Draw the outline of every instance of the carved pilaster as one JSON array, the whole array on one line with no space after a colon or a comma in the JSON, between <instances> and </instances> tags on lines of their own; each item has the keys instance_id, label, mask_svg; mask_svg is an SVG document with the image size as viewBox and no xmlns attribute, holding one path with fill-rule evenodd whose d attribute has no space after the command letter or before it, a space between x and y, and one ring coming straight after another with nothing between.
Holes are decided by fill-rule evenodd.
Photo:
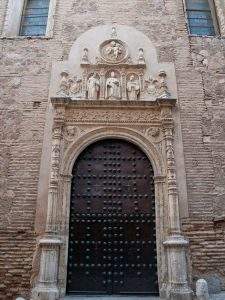
<instances>
[{"instance_id":1,"label":"carved pilaster","mask_svg":"<svg viewBox=\"0 0 225 300\"><path fill-rule=\"evenodd\" d=\"M188 282L187 270L186 251L189 243L181 234L180 218L179 209L179 203L177 187L176 168L175 164L174 143L174 127L171 113L171 109L167 108L162 109L163 125L164 136L166 152L167 168L168 201L168 210L169 234L164 244L167 248L168 262L168 269L169 283L167 289L167 295L168 299L175 300L188 300L192 299L192 291L189 287Z\"/></svg>"},{"instance_id":2,"label":"carved pilaster","mask_svg":"<svg viewBox=\"0 0 225 300\"><path fill-rule=\"evenodd\" d=\"M59 249L62 241L57 237L59 228L58 219L58 199L60 175L60 167L61 151L62 145L61 145L63 129L65 110L64 106L59 106L55 108L54 121L52 132L52 144L51 157L50 174L48 196L47 219L46 224L45 237L40 240L39 245L41 248L41 253L40 268L38 280L36 287L32 290L32 299L37 300L55 300L59 298L59 293L57 285L58 277L59 255Z\"/></svg>"},{"instance_id":3,"label":"carved pilaster","mask_svg":"<svg viewBox=\"0 0 225 300\"><path fill-rule=\"evenodd\" d=\"M126 83L126 70L124 69L123 68L121 73L122 87L122 99L126 99L127 98Z\"/></svg>"},{"instance_id":4,"label":"carved pilaster","mask_svg":"<svg viewBox=\"0 0 225 300\"><path fill-rule=\"evenodd\" d=\"M104 100L105 98L105 71L106 70L102 69L100 71L100 100Z\"/></svg>"}]
</instances>

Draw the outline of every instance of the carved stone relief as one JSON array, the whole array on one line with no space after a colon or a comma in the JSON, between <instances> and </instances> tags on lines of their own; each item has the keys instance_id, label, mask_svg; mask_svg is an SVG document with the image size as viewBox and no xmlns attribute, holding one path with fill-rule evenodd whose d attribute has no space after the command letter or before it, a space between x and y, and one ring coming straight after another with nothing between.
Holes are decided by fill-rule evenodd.
<instances>
[{"instance_id":1,"label":"carved stone relief","mask_svg":"<svg viewBox=\"0 0 225 300\"><path fill-rule=\"evenodd\" d=\"M169 86L167 80L167 72L163 70L157 72L153 71L148 67L144 47L135 48L136 56L131 58L130 52L132 52L131 46L117 37L117 33L116 26L112 28L111 38L104 41L95 49L98 55L91 59L91 50L87 47L83 48L80 61L80 73L78 72L63 70L60 75L60 81L57 96L69 97L73 99L90 100L103 100L146 101L153 101L159 98L172 98Z\"/></svg>"},{"instance_id":2,"label":"carved stone relief","mask_svg":"<svg viewBox=\"0 0 225 300\"><path fill-rule=\"evenodd\" d=\"M112 123L133 123L160 122L160 115L157 109L149 111L136 111L130 110L122 111L118 109L108 110L110 109L103 109L100 111L97 109L88 109L88 108L84 111L83 109L79 109L75 110L71 109L68 113L68 118L77 122L102 122L104 123L109 121Z\"/></svg>"},{"instance_id":3,"label":"carved stone relief","mask_svg":"<svg viewBox=\"0 0 225 300\"><path fill-rule=\"evenodd\" d=\"M128 54L127 51L127 46L121 41L117 39L113 39L106 41L101 45L100 46L100 52L102 61L108 63L119 63L125 60Z\"/></svg>"},{"instance_id":4,"label":"carved stone relief","mask_svg":"<svg viewBox=\"0 0 225 300\"><path fill-rule=\"evenodd\" d=\"M168 98L171 96L169 90L168 91L168 86L166 80L167 75L166 75L165 71L160 71L157 77L155 78L150 77L146 80L145 81L145 91L151 96L161 98Z\"/></svg>"}]
</instances>

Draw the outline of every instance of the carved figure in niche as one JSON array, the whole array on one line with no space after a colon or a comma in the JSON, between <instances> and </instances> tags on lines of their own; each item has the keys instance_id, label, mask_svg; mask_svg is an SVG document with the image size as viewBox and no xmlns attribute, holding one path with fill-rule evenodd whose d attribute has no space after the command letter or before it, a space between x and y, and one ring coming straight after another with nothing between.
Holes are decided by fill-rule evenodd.
<instances>
[{"instance_id":1,"label":"carved figure in niche","mask_svg":"<svg viewBox=\"0 0 225 300\"><path fill-rule=\"evenodd\" d=\"M199 279L196 283L196 295L198 300L207 300L211 299L209 297L208 286L207 281L203 279Z\"/></svg>"},{"instance_id":2,"label":"carved figure in niche","mask_svg":"<svg viewBox=\"0 0 225 300\"><path fill-rule=\"evenodd\" d=\"M143 48L139 48L138 63L141 64L145 64L145 61L144 52Z\"/></svg>"},{"instance_id":3,"label":"carved figure in niche","mask_svg":"<svg viewBox=\"0 0 225 300\"><path fill-rule=\"evenodd\" d=\"M110 77L107 79L106 84L106 92L105 90L106 99L112 100L116 100L121 99L121 87L120 80L116 78L115 73L116 72L111 72Z\"/></svg>"},{"instance_id":4,"label":"carved figure in niche","mask_svg":"<svg viewBox=\"0 0 225 300\"><path fill-rule=\"evenodd\" d=\"M88 49L86 48L83 49L82 63L89 63L88 53Z\"/></svg>"},{"instance_id":5,"label":"carved figure in niche","mask_svg":"<svg viewBox=\"0 0 225 300\"><path fill-rule=\"evenodd\" d=\"M110 46L107 46L105 51L108 57L113 60L117 60L120 54L122 54L123 50L121 46L118 42L114 41L111 41L109 45Z\"/></svg>"},{"instance_id":6,"label":"carved figure in niche","mask_svg":"<svg viewBox=\"0 0 225 300\"><path fill-rule=\"evenodd\" d=\"M160 71L159 75L158 86L158 97L161 98L166 98L170 97L170 95L167 84L166 79L167 76L165 71Z\"/></svg>"},{"instance_id":7,"label":"carved figure in niche","mask_svg":"<svg viewBox=\"0 0 225 300\"><path fill-rule=\"evenodd\" d=\"M87 95L89 100L97 100L99 95L100 87L100 82L98 78L96 73L92 74L88 80L87 85Z\"/></svg>"},{"instance_id":8,"label":"carved figure in niche","mask_svg":"<svg viewBox=\"0 0 225 300\"><path fill-rule=\"evenodd\" d=\"M65 95L67 96L69 95L70 87L71 81L70 83L69 74L65 71L61 73L60 89L58 93L59 93L65 96Z\"/></svg>"},{"instance_id":9,"label":"carved figure in niche","mask_svg":"<svg viewBox=\"0 0 225 300\"><path fill-rule=\"evenodd\" d=\"M70 92L75 95L78 96L80 93L81 95L82 89L82 79L77 79L77 75L76 77L75 75L74 80L71 80L70 78Z\"/></svg>"},{"instance_id":10,"label":"carved figure in niche","mask_svg":"<svg viewBox=\"0 0 225 300\"><path fill-rule=\"evenodd\" d=\"M127 83L127 91L128 99L132 101L136 101L137 100L140 93L140 85L138 80L136 80L134 75L131 75L129 81Z\"/></svg>"}]
</instances>

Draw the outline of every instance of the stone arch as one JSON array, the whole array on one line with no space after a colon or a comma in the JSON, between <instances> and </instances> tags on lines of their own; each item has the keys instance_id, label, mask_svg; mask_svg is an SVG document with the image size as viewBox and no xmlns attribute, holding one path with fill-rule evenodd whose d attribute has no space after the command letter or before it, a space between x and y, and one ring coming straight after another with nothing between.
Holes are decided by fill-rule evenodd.
<instances>
[{"instance_id":1,"label":"stone arch","mask_svg":"<svg viewBox=\"0 0 225 300\"><path fill-rule=\"evenodd\" d=\"M65 153L65 154L62 160L62 168L61 173L67 175L71 175L74 163L81 152L89 145L97 141L108 138L115 138L127 140L127 141L137 145L148 157L153 167L155 176L165 176L165 163L162 157L152 142L141 134L136 131L129 129L125 128L105 127L107 128L102 128L91 131L87 133L72 143Z\"/></svg>"},{"instance_id":2,"label":"stone arch","mask_svg":"<svg viewBox=\"0 0 225 300\"><path fill-rule=\"evenodd\" d=\"M65 273L67 269L68 257L69 228L70 208L71 184L72 170L78 158L87 147L99 141L112 138L113 139L120 139L131 143L137 146L148 158L153 168L154 172L156 219L156 232L157 254L158 263L157 264L158 278L160 291L162 290L167 272L167 267L165 258L166 256L165 250L163 246L164 237L163 235L165 230L163 219L167 217L164 214L166 203L165 181L166 183L166 167L163 158L150 139L146 138L143 134L134 130L121 127L103 127L91 131L81 136L77 139L73 141L65 153L62 159L62 166L61 173L65 180L63 185L61 185L61 191L58 192L63 195L62 201L63 207L62 220L62 227L65 228L63 243L66 246L61 249L61 260L59 264L59 278L62 283L60 290L63 296L66 294L66 278Z\"/></svg>"}]
</instances>

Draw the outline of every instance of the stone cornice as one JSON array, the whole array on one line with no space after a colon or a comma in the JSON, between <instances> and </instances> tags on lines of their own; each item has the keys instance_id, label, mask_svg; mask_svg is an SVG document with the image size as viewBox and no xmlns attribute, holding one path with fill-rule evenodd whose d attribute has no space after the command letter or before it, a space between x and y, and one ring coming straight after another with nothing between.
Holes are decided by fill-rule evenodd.
<instances>
[{"instance_id":1,"label":"stone cornice","mask_svg":"<svg viewBox=\"0 0 225 300\"><path fill-rule=\"evenodd\" d=\"M125 108L123 107L130 108L152 108L165 107L169 107L171 108L175 106L177 101L176 99L169 99L159 98L154 101L133 101L105 100L104 101L98 100L94 101L88 100L73 100L69 97L51 97L51 102L53 106L53 108L62 107L70 108L81 107L93 107L97 108L102 107L113 108L117 107L118 108Z\"/></svg>"}]
</instances>

